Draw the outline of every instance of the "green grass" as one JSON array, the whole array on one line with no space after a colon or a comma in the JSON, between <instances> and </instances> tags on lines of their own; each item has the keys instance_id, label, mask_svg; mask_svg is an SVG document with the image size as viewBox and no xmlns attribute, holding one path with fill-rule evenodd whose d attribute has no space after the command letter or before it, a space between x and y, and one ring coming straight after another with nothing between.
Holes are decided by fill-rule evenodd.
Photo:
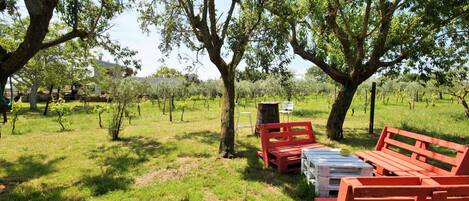
<instances>
[{"instance_id":1,"label":"green grass","mask_svg":"<svg viewBox=\"0 0 469 201\"><path fill-rule=\"evenodd\" d=\"M80 103L68 103L75 106L75 111L69 118L72 123L69 131L61 132L54 113L44 118L39 111L35 112L23 111L17 125L18 129L15 135L10 134L10 124L3 125L0 143L0 184L6 185L6 189L0 191L0 200L311 200L313 194L300 174L278 174L272 169L264 169L255 152L259 147L259 139L249 133L249 129L243 129L237 136L237 151L241 157L230 160L217 158L220 122L219 100L213 100L208 111L199 101L193 109L192 102L188 104L183 122L179 122L181 111L176 111L174 115L175 122L170 124L168 115L162 115L157 106L147 102L142 105L142 116L133 120L131 126L126 122L121 141L111 142L106 129L100 129L98 125L97 114L88 114L82 110ZM391 103L385 105L378 101L376 111L375 132L379 134L381 128L386 125L407 129L468 145L469 141L469 120L465 119L460 105L445 100L437 103L435 107L425 107L425 103L417 103L415 110L407 110L408 105ZM344 126L345 138L341 143L328 141L325 135L325 125L330 108L325 97L310 97L307 102L295 103L295 112L290 121L312 120L318 141L332 146L346 148L353 150L372 149L379 135L367 135L368 115L363 112L360 101L354 103L355 112L353 116L348 115ZM246 108L241 105L240 111L255 111L254 103L250 102Z\"/></svg>"}]
</instances>

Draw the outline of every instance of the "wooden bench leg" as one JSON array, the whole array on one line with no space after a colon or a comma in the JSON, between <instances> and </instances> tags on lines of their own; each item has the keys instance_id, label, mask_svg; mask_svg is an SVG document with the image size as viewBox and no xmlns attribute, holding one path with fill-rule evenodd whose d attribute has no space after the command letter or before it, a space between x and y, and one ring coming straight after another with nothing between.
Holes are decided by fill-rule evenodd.
<instances>
[{"instance_id":1,"label":"wooden bench leg","mask_svg":"<svg viewBox=\"0 0 469 201\"><path fill-rule=\"evenodd\" d=\"M277 160L279 161L277 167L278 172L283 173L287 172L286 171L286 161L284 157L282 157Z\"/></svg>"}]
</instances>

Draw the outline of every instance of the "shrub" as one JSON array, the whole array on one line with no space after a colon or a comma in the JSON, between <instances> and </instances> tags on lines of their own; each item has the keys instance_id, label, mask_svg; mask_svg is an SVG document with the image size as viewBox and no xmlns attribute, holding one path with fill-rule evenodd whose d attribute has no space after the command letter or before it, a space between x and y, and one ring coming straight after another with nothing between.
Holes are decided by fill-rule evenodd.
<instances>
[{"instance_id":1,"label":"shrub","mask_svg":"<svg viewBox=\"0 0 469 201\"><path fill-rule=\"evenodd\" d=\"M113 98L113 102L111 108L111 115L108 132L112 140L118 140L120 132L122 128L122 124L123 118L127 109L130 105L134 103L138 96L140 90L138 90L139 84L138 82L130 78L123 79L117 79L112 81L110 89L111 91L111 97Z\"/></svg>"},{"instance_id":2,"label":"shrub","mask_svg":"<svg viewBox=\"0 0 469 201\"><path fill-rule=\"evenodd\" d=\"M60 132L61 131L65 131L71 124L71 123L67 117L65 116L71 113L71 108L66 105L64 100L60 98L58 101L53 104L51 108L53 112L57 113L58 116L57 121L59 124L61 128Z\"/></svg>"},{"instance_id":3,"label":"shrub","mask_svg":"<svg viewBox=\"0 0 469 201\"><path fill-rule=\"evenodd\" d=\"M14 102L13 103L11 111L12 119L11 124L12 122L12 127L11 134L15 134L16 125L18 118L19 113L22 107L21 103L16 101Z\"/></svg>"},{"instance_id":4,"label":"shrub","mask_svg":"<svg viewBox=\"0 0 469 201\"><path fill-rule=\"evenodd\" d=\"M103 128L102 121L102 114L105 112L109 111L109 107L108 105L104 106L100 105L98 105L94 107L93 112L97 114L98 114L99 126L101 128Z\"/></svg>"}]
</instances>

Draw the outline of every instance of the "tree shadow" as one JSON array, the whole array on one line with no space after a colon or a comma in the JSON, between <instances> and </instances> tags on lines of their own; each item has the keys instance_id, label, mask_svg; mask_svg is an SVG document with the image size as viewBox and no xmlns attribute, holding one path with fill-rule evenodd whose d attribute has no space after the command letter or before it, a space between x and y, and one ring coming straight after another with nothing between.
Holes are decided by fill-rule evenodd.
<instances>
[{"instance_id":1,"label":"tree shadow","mask_svg":"<svg viewBox=\"0 0 469 201\"><path fill-rule=\"evenodd\" d=\"M461 113L451 114L450 113L450 117L454 119L456 121L466 121L469 119L465 116L464 112L459 112Z\"/></svg>"},{"instance_id":2,"label":"tree shadow","mask_svg":"<svg viewBox=\"0 0 469 201\"><path fill-rule=\"evenodd\" d=\"M140 164L148 161L150 157L155 157L159 155L166 155L177 148L174 143L167 143L163 144L153 139L147 137L135 136L137 137L122 138L119 143L108 146L100 146L90 152L89 158L94 160L101 170L101 173L97 175L84 175L80 181L81 187L89 189L94 196L102 195L111 191L128 189L133 182L133 179L127 174L130 172Z\"/></svg>"},{"instance_id":3,"label":"tree shadow","mask_svg":"<svg viewBox=\"0 0 469 201\"><path fill-rule=\"evenodd\" d=\"M327 114L328 114L328 112L319 110L309 109L298 109L293 112L293 116L300 117L316 118L321 117Z\"/></svg>"},{"instance_id":4,"label":"tree shadow","mask_svg":"<svg viewBox=\"0 0 469 201\"><path fill-rule=\"evenodd\" d=\"M210 131L198 131L194 132L187 132L183 134L179 135L176 135L174 138L177 140L194 140L198 142L206 144L211 145L218 143L220 138L220 134L216 132Z\"/></svg>"},{"instance_id":5,"label":"tree shadow","mask_svg":"<svg viewBox=\"0 0 469 201\"><path fill-rule=\"evenodd\" d=\"M434 131L430 131L412 126L405 122L401 122L400 126L400 130L401 129L420 134L425 135L432 137L449 141L460 144L467 145L469 144L469 138L463 133L458 135L454 134L450 134L441 132Z\"/></svg>"},{"instance_id":6,"label":"tree shadow","mask_svg":"<svg viewBox=\"0 0 469 201\"><path fill-rule=\"evenodd\" d=\"M242 174L244 180L260 182L277 187L282 190L282 192L286 194L295 200L312 200L314 196L314 191L312 187L308 186L304 177L298 172L286 174L281 174L271 167L267 168L263 168L263 163L257 155L258 148L248 143L238 142L239 156L246 158L247 162L247 167L243 170Z\"/></svg>"},{"instance_id":7,"label":"tree shadow","mask_svg":"<svg viewBox=\"0 0 469 201\"><path fill-rule=\"evenodd\" d=\"M34 195L20 195L21 191L13 191L17 186L21 184L29 181L52 173L56 171L55 165L60 161L64 160L66 157L61 157L53 159L47 160L47 156L42 154L38 155L28 155L19 157L15 162L9 162L4 160L0 160L0 172L4 172L6 176L0 179L0 184L6 185L6 189L0 192L0 199L13 200L11 199L18 196L25 198L20 200L30 200L34 198ZM48 191L37 192L43 194L48 194Z\"/></svg>"},{"instance_id":8,"label":"tree shadow","mask_svg":"<svg viewBox=\"0 0 469 201\"><path fill-rule=\"evenodd\" d=\"M6 194L3 197L0 192L0 201L12 201L10 200L19 201L43 201L56 200L71 201L82 200L82 198L78 196L68 195L63 195L63 191L70 186L51 187L46 184L42 184L41 188L39 189L35 187L23 186L21 191L15 192L10 194Z\"/></svg>"},{"instance_id":9,"label":"tree shadow","mask_svg":"<svg viewBox=\"0 0 469 201\"><path fill-rule=\"evenodd\" d=\"M373 134L368 134L368 129L364 128L344 128L343 130L345 138L339 142L342 144L344 144L357 149L373 149L377 142L378 141L381 130L382 129L374 129Z\"/></svg>"}]
</instances>

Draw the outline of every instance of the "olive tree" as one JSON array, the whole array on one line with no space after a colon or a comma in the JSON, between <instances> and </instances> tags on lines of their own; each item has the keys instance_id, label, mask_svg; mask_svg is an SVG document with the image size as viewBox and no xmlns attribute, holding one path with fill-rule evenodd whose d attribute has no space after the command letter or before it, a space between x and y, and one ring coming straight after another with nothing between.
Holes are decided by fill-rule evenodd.
<instances>
[{"instance_id":1,"label":"olive tree","mask_svg":"<svg viewBox=\"0 0 469 201\"><path fill-rule=\"evenodd\" d=\"M111 116L109 124L109 128L108 130L112 140L119 140L119 137L122 126L124 116L128 108L135 102L140 93L138 88L139 82L131 78L116 78L111 80L110 87L110 94L113 100L111 108Z\"/></svg>"},{"instance_id":2,"label":"olive tree","mask_svg":"<svg viewBox=\"0 0 469 201\"><path fill-rule=\"evenodd\" d=\"M220 73L224 85L222 113L221 116L221 132L219 150L219 156L226 158L230 158L235 155L234 142L234 117L235 95L235 73L237 67L243 59L245 52L263 17L263 1L253 0L240 1L236 0L229 1L229 7L222 15L223 5L216 5L215 0L201 0L197 1L189 0L163 0L159 1L144 1L140 7L142 25L148 31L148 27L154 25L161 32L162 38L162 42L159 48L164 52L169 53L175 47L185 46L191 50L198 53L201 51L207 53L210 60L216 67Z\"/></svg>"},{"instance_id":3,"label":"olive tree","mask_svg":"<svg viewBox=\"0 0 469 201\"><path fill-rule=\"evenodd\" d=\"M446 25L467 19L467 5L459 1L420 0L416 1L404 0L363 0L355 1L333 0L314 0L308 1L295 0L291 1L270 1L269 10L280 17L279 30L283 30L295 54L314 64L341 86L340 90L332 106L326 126L328 138L335 140L343 139L343 124L348 110L359 85L377 72L395 69L404 61L410 59L416 60L422 55L428 54L434 46L435 39Z\"/></svg>"}]
</instances>

